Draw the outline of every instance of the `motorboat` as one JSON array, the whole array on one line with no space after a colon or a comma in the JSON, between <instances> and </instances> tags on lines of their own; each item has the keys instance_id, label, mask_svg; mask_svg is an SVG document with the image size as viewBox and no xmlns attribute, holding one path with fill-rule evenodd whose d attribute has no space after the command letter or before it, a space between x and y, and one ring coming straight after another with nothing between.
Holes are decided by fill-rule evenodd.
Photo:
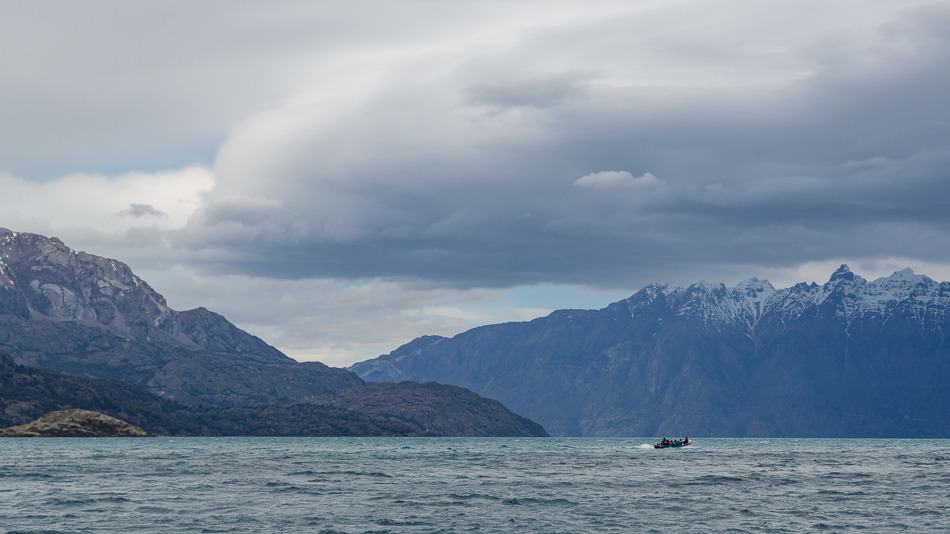
<instances>
[{"instance_id":1,"label":"motorboat","mask_svg":"<svg viewBox=\"0 0 950 534\"><path fill-rule=\"evenodd\" d=\"M665 439L659 443L655 444L654 448L658 449L669 448L675 448L687 446L691 445L692 441L687 437L683 438L685 439L679 440L679 439L670 441Z\"/></svg>"}]
</instances>

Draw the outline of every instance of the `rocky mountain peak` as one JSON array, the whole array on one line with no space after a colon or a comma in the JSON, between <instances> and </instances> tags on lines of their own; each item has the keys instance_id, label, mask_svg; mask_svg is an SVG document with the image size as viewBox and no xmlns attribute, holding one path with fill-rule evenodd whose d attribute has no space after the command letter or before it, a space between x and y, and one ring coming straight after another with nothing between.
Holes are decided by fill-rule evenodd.
<instances>
[{"instance_id":1,"label":"rocky mountain peak","mask_svg":"<svg viewBox=\"0 0 950 534\"><path fill-rule=\"evenodd\" d=\"M873 281L874 284L899 285L912 285L923 284L928 285L934 283L934 280L925 275L915 273L911 268L909 267L896 271L890 275Z\"/></svg>"},{"instance_id":2,"label":"rocky mountain peak","mask_svg":"<svg viewBox=\"0 0 950 534\"><path fill-rule=\"evenodd\" d=\"M72 250L57 238L49 238L35 234L7 231L0 233L0 255L3 259L8 301L18 301L14 305L29 318L63 321L77 321L88 325L104 327L123 337L149 337L164 333L174 336L173 311L168 307L164 298L133 273L128 266L118 261Z\"/></svg>"},{"instance_id":3,"label":"rocky mountain peak","mask_svg":"<svg viewBox=\"0 0 950 534\"><path fill-rule=\"evenodd\" d=\"M774 286L767 280L754 277L738 282L734 287L734 289L744 292L767 293L771 293L775 291Z\"/></svg>"},{"instance_id":4,"label":"rocky mountain peak","mask_svg":"<svg viewBox=\"0 0 950 534\"><path fill-rule=\"evenodd\" d=\"M900 270L887 277L877 279L871 282L851 271L847 265L841 265L823 285L801 282L789 288L777 289L768 281L753 277L742 281L730 288L721 283L699 282L683 287L656 284L645 287L625 301L633 314L662 295L676 316L700 322L708 327L737 327L751 332L762 318L773 318L779 322L794 320L809 309L821 306L843 316L847 321L870 314L889 315L897 306L911 306L921 315L941 313L950 306L950 284L937 282L908 268Z\"/></svg>"},{"instance_id":5,"label":"rocky mountain peak","mask_svg":"<svg viewBox=\"0 0 950 534\"><path fill-rule=\"evenodd\" d=\"M103 329L122 339L173 344L190 349L201 348L224 352L248 353L263 355L272 360L284 361L288 358L259 339L238 329L221 316L202 309L179 313L168 306L164 297L133 273L129 266L119 261L73 250L57 238L0 229L0 316L11 315L21 319L77 323L87 327Z\"/></svg>"},{"instance_id":6,"label":"rocky mountain peak","mask_svg":"<svg viewBox=\"0 0 950 534\"><path fill-rule=\"evenodd\" d=\"M774 286L767 280L762 280L755 277L742 281L732 288L732 292L741 298L750 300L750 301L763 304L777 292Z\"/></svg>"},{"instance_id":7,"label":"rocky mountain peak","mask_svg":"<svg viewBox=\"0 0 950 534\"><path fill-rule=\"evenodd\" d=\"M855 280L855 274L852 272L847 264L841 264L832 274L829 280L829 283L833 283L842 280L846 280L851 281Z\"/></svg>"}]
</instances>

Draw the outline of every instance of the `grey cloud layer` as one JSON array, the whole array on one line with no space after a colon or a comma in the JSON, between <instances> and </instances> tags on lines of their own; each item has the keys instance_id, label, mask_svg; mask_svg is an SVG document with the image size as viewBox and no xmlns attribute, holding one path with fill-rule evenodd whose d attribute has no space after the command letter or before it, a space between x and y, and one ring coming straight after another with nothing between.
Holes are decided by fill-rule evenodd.
<instances>
[{"instance_id":1,"label":"grey cloud layer","mask_svg":"<svg viewBox=\"0 0 950 534\"><path fill-rule=\"evenodd\" d=\"M328 89L341 68L354 64L373 69L388 53L399 54L451 39L465 39L474 30L490 23L503 33L507 18L518 21L530 6L483 6L476 2L387 2L383 0L312 2L304 0L233 2L227 0L142 2L100 0L78 3L43 0L24 2L0 1L0 78L0 171L43 179L74 172L117 173L178 167L209 160L234 124L293 95L309 83ZM565 7L554 1L549 8L555 16ZM535 23L543 23L549 15L535 12Z\"/></svg>"},{"instance_id":2,"label":"grey cloud layer","mask_svg":"<svg viewBox=\"0 0 950 534\"><path fill-rule=\"evenodd\" d=\"M314 89L311 97L259 114L232 131L216 162L217 187L177 240L180 246L221 252L216 268L277 277L383 277L423 279L456 286L497 286L544 282L620 286L652 279L688 278L745 266L782 267L834 257L868 258L901 256L933 262L949 262L950 68L948 61L950 10L945 3L903 9L840 7L813 29L806 12L798 26L788 21L792 7L748 12L744 5L728 4L705 26L692 5L523 31L506 47L466 47L462 52L425 54L393 64L374 81L333 96ZM607 180L629 187L582 187Z\"/></svg>"},{"instance_id":3,"label":"grey cloud layer","mask_svg":"<svg viewBox=\"0 0 950 534\"><path fill-rule=\"evenodd\" d=\"M865 259L903 257L934 263L950 263L950 178L950 63L950 7L944 2L736 2L574 3L431 3L348 2L333 6L304 2L136 4L103 1L80 5L40 2L11 3L0 23L0 48L20 52L1 55L0 170L38 179L60 171L175 168L216 155L214 189L201 197L203 206L182 229L149 209L173 211L147 198L134 198L118 220L164 226L129 229L124 247L135 257L179 258L195 267L274 278L409 279L450 287L491 287L550 282L632 288L645 281L707 278L836 258Z\"/></svg>"}]
</instances>

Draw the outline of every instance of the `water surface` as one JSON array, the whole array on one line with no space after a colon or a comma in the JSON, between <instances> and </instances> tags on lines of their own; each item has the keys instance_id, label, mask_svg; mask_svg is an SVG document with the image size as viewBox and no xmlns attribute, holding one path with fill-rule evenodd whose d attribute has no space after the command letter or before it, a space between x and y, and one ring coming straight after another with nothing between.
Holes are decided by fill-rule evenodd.
<instances>
[{"instance_id":1,"label":"water surface","mask_svg":"<svg viewBox=\"0 0 950 534\"><path fill-rule=\"evenodd\" d=\"M690 448L654 450L639 439L216 438L153 438L145 439L0 439L0 532L483 532L796 532L806 530L896 532L950 532L950 440L758 440L700 439Z\"/></svg>"}]
</instances>

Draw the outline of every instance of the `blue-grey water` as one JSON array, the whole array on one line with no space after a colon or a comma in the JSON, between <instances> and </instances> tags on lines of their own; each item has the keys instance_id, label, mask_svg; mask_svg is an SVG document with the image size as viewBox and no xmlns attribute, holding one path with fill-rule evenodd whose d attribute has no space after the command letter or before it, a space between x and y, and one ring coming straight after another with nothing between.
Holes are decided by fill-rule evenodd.
<instances>
[{"instance_id":1,"label":"blue-grey water","mask_svg":"<svg viewBox=\"0 0 950 534\"><path fill-rule=\"evenodd\" d=\"M146 439L0 439L0 532L483 532L798 532L810 530L892 532L950 532L950 440L761 440L699 439L693 447L671 450L648 449L644 439L562 439L152 438Z\"/></svg>"}]
</instances>

